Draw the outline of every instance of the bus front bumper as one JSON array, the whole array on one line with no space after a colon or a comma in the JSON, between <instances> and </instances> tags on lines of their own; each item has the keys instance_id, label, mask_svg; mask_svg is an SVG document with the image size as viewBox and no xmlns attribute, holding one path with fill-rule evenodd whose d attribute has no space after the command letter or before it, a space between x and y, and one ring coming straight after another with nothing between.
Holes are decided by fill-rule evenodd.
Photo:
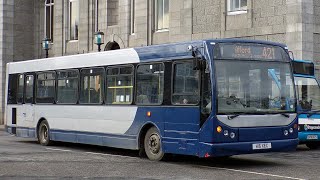
<instances>
[{"instance_id":1,"label":"bus front bumper","mask_svg":"<svg viewBox=\"0 0 320 180\"><path fill-rule=\"evenodd\" d=\"M320 141L320 132L304 131L306 132L299 132L298 135L300 143L302 143L314 141Z\"/></svg>"},{"instance_id":2,"label":"bus front bumper","mask_svg":"<svg viewBox=\"0 0 320 180\"><path fill-rule=\"evenodd\" d=\"M299 139L297 137L297 139L275 140L265 141L247 142L225 143L214 144L210 143L204 143L200 142L199 145L200 145L199 150L199 157L213 157L228 156L244 154L261 153L273 152L277 152L294 151L299 143ZM254 144L260 144L263 143L271 143L271 148L267 149L253 149Z\"/></svg>"}]
</instances>

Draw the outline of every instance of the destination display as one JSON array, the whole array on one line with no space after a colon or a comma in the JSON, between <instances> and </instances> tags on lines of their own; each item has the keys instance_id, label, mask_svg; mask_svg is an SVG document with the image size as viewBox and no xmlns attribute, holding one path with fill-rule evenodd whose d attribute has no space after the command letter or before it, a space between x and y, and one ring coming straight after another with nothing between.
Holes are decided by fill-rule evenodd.
<instances>
[{"instance_id":1,"label":"destination display","mask_svg":"<svg viewBox=\"0 0 320 180\"><path fill-rule=\"evenodd\" d=\"M220 43L222 44L218 44L215 48L215 58L218 59L236 59L257 60L268 60L285 61L289 61L289 58L283 58L288 56L284 56L285 52L284 51L281 47L268 45L261 44L243 43Z\"/></svg>"}]
</instances>

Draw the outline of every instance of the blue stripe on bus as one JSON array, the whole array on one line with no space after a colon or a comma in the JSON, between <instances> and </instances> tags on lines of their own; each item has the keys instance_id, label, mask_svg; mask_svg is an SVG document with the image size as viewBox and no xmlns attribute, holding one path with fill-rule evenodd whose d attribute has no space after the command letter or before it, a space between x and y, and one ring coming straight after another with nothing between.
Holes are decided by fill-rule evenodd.
<instances>
[{"instance_id":1,"label":"blue stripe on bus","mask_svg":"<svg viewBox=\"0 0 320 180\"><path fill-rule=\"evenodd\" d=\"M316 113L318 114L313 114L312 116L308 117L307 116L309 115L307 114L301 114L300 113L299 118L306 118L316 119L320 119L320 114Z\"/></svg>"},{"instance_id":2,"label":"blue stripe on bus","mask_svg":"<svg viewBox=\"0 0 320 180\"><path fill-rule=\"evenodd\" d=\"M122 148L129 149L138 149L137 142L137 136L127 135L112 134L100 133L87 132L77 131L72 131L64 130L50 129L50 139L54 141L59 141L75 143L79 143L97 145L112 147ZM21 137L32 138L36 138L36 132L35 128L19 127L17 127L17 132L16 136ZM12 127L8 126L7 129L9 133L11 132L9 132Z\"/></svg>"},{"instance_id":3,"label":"blue stripe on bus","mask_svg":"<svg viewBox=\"0 0 320 180\"><path fill-rule=\"evenodd\" d=\"M35 138L36 138L36 132L35 128L18 127L17 127L16 130L16 136L20 137Z\"/></svg>"},{"instance_id":4,"label":"blue stripe on bus","mask_svg":"<svg viewBox=\"0 0 320 180\"><path fill-rule=\"evenodd\" d=\"M79 131L73 131L61 130L51 129L50 133L52 140L57 141L62 141L79 143L97 145L112 147L122 148L129 149L138 149L137 142L137 136L127 135L112 134L102 133L87 132Z\"/></svg>"},{"instance_id":5,"label":"blue stripe on bus","mask_svg":"<svg viewBox=\"0 0 320 180\"><path fill-rule=\"evenodd\" d=\"M298 133L299 139L299 140L302 144L303 142L320 141L320 132L318 131L319 132L315 131L303 131ZM307 139L308 134L309 135L317 135L318 137L318 139Z\"/></svg>"},{"instance_id":6,"label":"blue stripe on bus","mask_svg":"<svg viewBox=\"0 0 320 180\"><path fill-rule=\"evenodd\" d=\"M199 48L203 45L203 41L192 41L194 42L190 42L171 44L167 44L157 45L146 47L138 47L134 48L138 54L140 61L150 61L167 60L179 58L179 59L188 58L193 58L192 53L192 52L188 50L188 45L192 45Z\"/></svg>"},{"instance_id":7,"label":"blue stripe on bus","mask_svg":"<svg viewBox=\"0 0 320 180\"><path fill-rule=\"evenodd\" d=\"M213 156L226 156L242 154L261 153L273 151L272 152L292 151L296 150L296 146L298 145L298 138L294 138L296 139L278 140L273 140L244 142L224 143L211 144L209 143L199 143L199 152L198 156L201 157L205 157L206 155ZM271 143L271 149L253 150L253 144L257 144L258 143Z\"/></svg>"}]
</instances>

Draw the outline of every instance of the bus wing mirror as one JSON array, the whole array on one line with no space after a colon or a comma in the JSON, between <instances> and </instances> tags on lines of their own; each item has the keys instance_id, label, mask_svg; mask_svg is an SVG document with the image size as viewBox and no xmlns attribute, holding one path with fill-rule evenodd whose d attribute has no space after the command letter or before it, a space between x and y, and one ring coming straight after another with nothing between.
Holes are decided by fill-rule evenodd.
<instances>
[{"instance_id":1,"label":"bus wing mirror","mask_svg":"<svg viewBox=\"0 0 320 180\"><path fill-rule=\"evenodd\" d=\"M197 58L196 57L193 61L193 70L200 70L201 66L201 63L199 59Z\"/></svg>"},{"instance_id":2,"label":"bus wing mirror","mask_svg":"<svg viewBox=\"0 0 320 180\"><path fill-rule=\"evenodd\" d=\"M289 55L289 57L293 60L294 60L294 56L293 51L288 51Z\"/></svg>"}]
</instances>

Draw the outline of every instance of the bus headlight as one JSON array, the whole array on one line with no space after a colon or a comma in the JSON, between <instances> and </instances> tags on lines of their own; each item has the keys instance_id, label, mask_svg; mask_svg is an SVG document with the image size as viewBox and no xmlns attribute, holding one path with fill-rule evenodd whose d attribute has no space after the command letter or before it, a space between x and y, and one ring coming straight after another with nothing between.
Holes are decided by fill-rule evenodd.
<instances>
[{"instance_id":1,"label":"bus headlight","mask_svg":"<svg viewBox=\"0 0 320 180\"><path fill-rule=\"evenodd\" d=\"M290 128L289 131L291 133L293 133L293 128Z\"/></svg>"},{"instance_id":2,"label":"bus headlight","mask_svg":"<svg viewBox=\"0 0 320 180\"><path fill-rule=\"evenodd\" d=\"M287 136L289 132L287 131L289 130L284 130L284 135Z\"/></svg>"},{"instance_id":3,"label":"bus headlight","mask_svg":"<svg viewBox=\"0 0 320 180\"><path fill-rule=\"evenodd\" d=\"M230 138L233 138L231 139L235 138L235 133L233 132L230 133Z\"/></svg>"}]
</instances>

